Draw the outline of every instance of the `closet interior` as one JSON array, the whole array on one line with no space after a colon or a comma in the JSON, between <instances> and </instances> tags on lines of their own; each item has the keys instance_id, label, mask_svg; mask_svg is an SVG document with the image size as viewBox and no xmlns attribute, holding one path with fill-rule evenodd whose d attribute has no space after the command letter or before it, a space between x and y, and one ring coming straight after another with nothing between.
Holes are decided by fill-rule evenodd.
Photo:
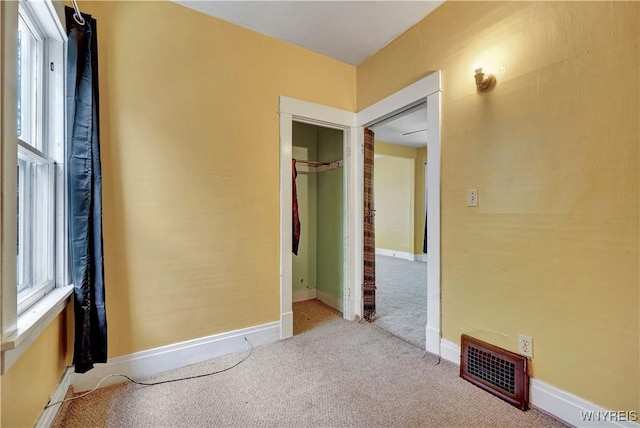
<instances>
[{"instance_id":1,"label":"closet interior","mask_svg":"<svg viewBox=\"0 0 640 428\"><path fill-rule=\"evenodd\" d=\"M296 197L293 203L297 210L300 226L300 234L297 246L297 253L292 255L292 296L294 304L294 335L296 330L296 311L310 306L294 303L317 300L340 312L343 312L344 254L344 202L343 131L309 124L294 122L292 132L292 154L294 168L297 173L294 180ZM307 313L304 318L307 322L309 317Z\"/></svg>"}]
</instances>

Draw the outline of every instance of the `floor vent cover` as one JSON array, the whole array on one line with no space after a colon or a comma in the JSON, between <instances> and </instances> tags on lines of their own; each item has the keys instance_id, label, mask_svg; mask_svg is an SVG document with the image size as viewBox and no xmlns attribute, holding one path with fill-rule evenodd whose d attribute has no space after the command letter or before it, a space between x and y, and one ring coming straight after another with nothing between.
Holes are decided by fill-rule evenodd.
<instances>
[{"instance_id":1,"label":"floor vent cover","mask_svg":"<svg viewBox=\"0 0 640 428\"><path fill-rule=\"evenodd\" d=\"M528 410L529 377L528 373L527 358L520 355L495 346L463 334L461 341L461 354L460 376L468 381L506 401L522 410Z\"/></svg>"}]
</instances>

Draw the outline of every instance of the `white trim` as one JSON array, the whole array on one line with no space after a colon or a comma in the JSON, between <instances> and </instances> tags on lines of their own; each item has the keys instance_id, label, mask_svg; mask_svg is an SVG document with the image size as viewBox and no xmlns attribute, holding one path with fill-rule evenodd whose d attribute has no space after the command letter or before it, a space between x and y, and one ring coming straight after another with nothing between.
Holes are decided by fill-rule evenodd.
<instances>
[{"instance_id":1,"label":"white trim","mask_svg":"<svg viewBox=\"0 0 640 428\"><path fill-rule=\"evenodd\" d=\"M566 422L571 425L578 427L640 427L640 424L628 421L620 421L602 420L594 422L585 422L582 418L585 412L602 416L610 412L606 409L540 380L532 378L530 380L530 404Z\"/></svg>"},{"instance_id":2,"label":"white trim","mask_svg":"<svg viewBox=\"0 0 640 428\"><path fill-rule=\"evenodd\" d=\"M110 359L106 364L98 364L89 372L82 374L73 374L71 381L75 393L93 389L103 377L113 374L124 374L133 378L139 378L151 375L236 352L244 352L247 348L245 337L254 348L260 346L271 344L280 339L280 321L266 324L173 344ZM103 382L102 387L122 382L123 378L113 377Z\"/></svg>"},{"instance_id":3,"label":"white trim","mask_svg":"<svg viewBox=\"0 0 640 428\"><path fill-rule=\"evenodd\" d=\"M425 101L427 97L441 90L440 75L441 71L436 71L422 79L381 100L361 111L357 115L356 123L358 127L363 126L367 126L385 119Z\"/></svg>"},{"instance_id":4,"label":"white trim","mask_svg":"<svg viewBox=\"0 0 640 428\"><path fill-rule=\"evenodd\" d=\"M415 261L423 262L427 262L428 260L427 254L425 253L420 253L418 254L414 254L414 257Z\"/></svg>"},{"instance_id":5,"label":"white trim","mask_svg":"<svg viewBox=\"0 0 640 428\"><path fill-rule=\"evenodd\" d=\"M38 336L66 307L72 288L63 285L69 283L64 272L67 263L66 220L64 197L67 192L57 193L65 189L63 171L64 151L53 147L64 147L65 137L65 79L66 63L65 59L67 36L52 1L27 0L19 4L37 23L37 27L45 36L43 64L54 63L54 72L49 71L49 66L44 67L47 77L45 95L42 99L47 106L47 114L40 117L44 134L49 146L45 153L57 161L56 196L55 202L60 211L56 211L56 232L60 234L55 238L56 252L56 285L61 288L54 289L33 305L18 315L16 276L16 193L17 143L16 92L6 88L15 88L16 77L16 45L18 2L3 2L0 8L2 21L1 48L1 62L2 124L2 193L1 210L2 226L2 253L0 270L2 274L1 311L2 366L0 371L3 375Z\"/></svg>"},{"instance_id":6,"label":"white trim","mask_svg":"<svg viewBox=\"0 0 640 428\"><path fill-rule=\"evenodd\" d=\"M13 334L2 342L2 352L1 373L5 374L9 369L38 337L66 307L70 301L70 297L73 292L73 285L54 289L18 317L17 328Z\"/></svg>"},{"instance_id":7,"label":"white trim","mask_svg":"<svg viewBox=\"0 0 640 428\"><path fill-rule=\"evenodd\" d=\"M344 196L346 216L346 229L349 233L345 238L345 263L348 263L344 273L344 279L346 283L344 289L344 306L343 316L350 321L362 317L363 311L363 240L364 236L362 226L363 199L358 197L358 184L362 185L363 170L362 145L363 139L359 139L360 134L357 127L350 127L348 131L348 144L344 144L348 155L348 162L345 171L345 180L348 184Z\"/></svg>"},{"instance_id":8,"label":"white trim","mask_svg":"<svg viewBox=\"0 0 640 428\"><path fill-rule=\"evenodd\" d=\"M429 235L427 243L427 326L441 333L441 198L440 194L441 178L441 92L437 91L427 97L428 159L428 175L427 228ZM438 89L440 86L440 72L437 72Z\"/></svg>"},{"instance_id":9,"label":"white trim","mask_svg":"<svg viewBox=\"0 0 640 428\"><path fill-rule=\"evenodd\" d=\"M440 355L441 309L440 221L440 179L441 113L441 72L437 71L365 109L357 114L359 141L363 141L363 128L425 101L427 102L428 175L427 228L429 235L427 242L427 302L426 351ZM354 201L362 201L363 191L363 152L358 150L355 163L359 169L357 177L359 181L354 186L355 193ZM360 205L356 213L357 219L357 230L363 231L362 209ZM353 266L357 272L362 270L362 259L357 259L358 264ZM361 287L361 281L355 284Z\"/></svg>"},{"instance_id":10,"label":"white trim","mask_svg":"<svg viewBox=\"0 0 640 428\"><path fill-rule=\"evenodd\" d=\"M292 299L292 257L291 253L292 233L292 168L291 164L292 152L292 115L281 111L280 116L280 237L280 308L282 328L281 333L281 340L293 336ZM281 105L283 100L281 96Z\"/></svg>"},{"instance_id":11,"label":"white trim","mask_svg":"<svg viewBox=\"0 0 640 428\"><path fill-rule=\"evenodd\" d=\"M293 292L292 302L299 302L314 299L316 298L316 288L311 288L307 289L300 290Z\"/></svg>"},{"instance_id":12,"label":"white trim","mask_svg":"<svg viewBox=\"0 0 640 428\"><path fill-rule=\"evenodd\" d=\"M52 1L25 0L22 5L28 7L30 11L36 15L41 29L45 34L47 38L66 43L67 35L56 11Z\"/></svg>"},{"instance_id":13,"label":"white trim","mask_svg":"<svg viewBox=\"0 0 640 428\"><path fill-rule=\"evenodd\" d=\"M335 309L343 313L343 301L327 293L322 291L323 290L316 289L316 298L322 302Z\"/></svg>"},{"instance_id":14,"label":"white trim","mask_svg":"<svg viewBox=\"0 0 640 428\"><path fill-rule=\"evenodd\" d=\"M440 331L433 328L428 325L425 328L426 337L425 344L425 350L433 354L440 355L440 351L441 339Z\"/></svg>"},{"instance_id":15,"label":"white trim","mask_svg":"<svg viewBox=\"0 0 640 428\"><path fill-rule=\"evenodd\" d=\"M56 389L50 398L49 403L56 402L64 400L71 384L71 378L73 371L73 367L68 367L65 371ZM61 403L45 409L44 409L35 425L36 428L49 428L52 424L62 404Z\"/></svg>"},{"instance_id":16,"label":"white trim","mask_svg":"<svg viewBox=\"0 0 640 428\"><path fill-rule=\"evenodd\" d=\"M280 113L290 114L298 121L313 124L318 124L322 122L324 126L339 129L346 127L354 127L356 119L355 113L313 103L284 96L280 96Z\"/></svg>"},{"instance_id":17,"label":"white trim","mask_svg":"<svg viewBox=\"0 0 640 428\"><path fill-rule=\"evenodd\" d=\"M292 207L291 194L292 122L294 121L343 130L343 159L344 211L343 215L344 233L343 290L344 302L338 306L344 307L343 315L345 319L352 320L363 312L358 305L361 300L358 296L358 283L354 283L352 275L357 276L357 269L353 269L353 260L357 253L357 242L358 236L352 202L354 175L356 167L353 163L356 157L351 155L357 145L355 124L357 115L354 113L280 95L280 256L280 308L282 328L282 339L292 336L292 259L291 252L292 232L291 225L292 217L291 213Z\"/></svg>"},{"instance_id":18,"label":"white trim","mask_svg":"<svg viewBox=\"0 0 640 428\"><path fill-rule=\"evenodd\" d=\"M459 366L460 362L461 349L459 345L453 342L449 341L445 339L442 339L440 348L442 353L440 354L442 358Z\"/></svg>"},{"instance_id":19,"label":"white trim","mask_svg":"<svg viewBox=\"0 0 640 428\"><path fill-rule=\"evenodd\" d=\"M293 311L289 311L281 314L280 322L281 326L280 335L280 339L282 340L293 336Z\"/></svg>"},{"instance_id":20,"label":"white trim","mask_svg":"<svg viewBox=\"0 0 640 428\"><path fill-rule=\"evenodd\" d=\"M3 22L0 26L0 64L2 68L0 86L2 108L0 108L1 135L0 148L1 152L0 159L2 163L0 184L2 189L0 193L1 203L1 252L0 269L2 290L0 291L1 307L0 314L2 318L0 325L2 342L16 334L17 326L16 248L17 238L17 109L16 91L17 73L17 50L18 2L0 2L0 18Z\"/></svg>"},{"instance_id":21,"label":"white trim","mask_svg":"<svg viewBox=\"0 0 640 428\"><path fill-rule=\"evenodd\" d=\"M389 249L379 248L375 248L375 254L380 255L397 258L403 259L411 261L415 261L415 254L411 253L400 251Z\"/></svg>"}]
</instances>

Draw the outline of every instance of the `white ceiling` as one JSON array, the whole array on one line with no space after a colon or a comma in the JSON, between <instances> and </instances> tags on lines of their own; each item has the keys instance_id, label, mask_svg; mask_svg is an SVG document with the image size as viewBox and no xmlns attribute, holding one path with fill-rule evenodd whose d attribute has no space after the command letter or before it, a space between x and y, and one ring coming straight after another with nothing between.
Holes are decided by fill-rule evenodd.
<instances>
[{"instance_id":1,"label":"white ceiling","mask_svg":"<svg viewBox=\"0 0 640 428\"><path fill-rule=\"evenodd\" d=\"M439 6L445 0L429 1L277 1L238 1L174 0L175 2L207 14L275 38L289 42L353 65L357 65L376 52Z\"/></svg>"},{"instance_id":2,"label":"white ceiling","mask_svg":"<svg viewBox=\"0 0 640 428\"><path fill-rule=\"evenodd\" d=\"M373 129L375 141L379 141L407 146L415 148L426 147L427 143L426 137L427 119L427 114L426 103L424 103L389 118L369 128Z\"/></svg>"}]
</instances>

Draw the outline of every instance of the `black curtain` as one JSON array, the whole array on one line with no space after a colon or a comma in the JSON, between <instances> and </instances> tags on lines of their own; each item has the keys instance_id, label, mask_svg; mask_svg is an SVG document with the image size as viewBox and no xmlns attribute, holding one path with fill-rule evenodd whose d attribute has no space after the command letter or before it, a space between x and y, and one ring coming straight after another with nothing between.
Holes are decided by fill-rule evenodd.
<instances>
[{"instance_id":1,"label":"black curtain","mask_svg":"<svg viewBox=\"0 0 640 428\"><path fill-rule=\"evenodd\" d=\"M424 229L423 248L423 253L427 253L427 213L425 209L425 224ZM426 186L426 181L425 184Z\"/></svg>"},{"instance_id":2,"label":"black curtain","mask_svg":"<svg viewBox=\"0 0 640 428\"><path fill-rule=\"evenodd\" d=\"M67 169L69 212L69 244L71 260L71 269L74 283L75 337L73 362L77 373L83 373L93 368L93 363L105 363L107 359L107 333L103 255L102 210L102 191L99 134L99 106L97 31L96 20L86 13L77 18L74 8L65 7L68 40L67 75L67 130L69 136L67 150Z\"/></svg>"}]
</instances>

